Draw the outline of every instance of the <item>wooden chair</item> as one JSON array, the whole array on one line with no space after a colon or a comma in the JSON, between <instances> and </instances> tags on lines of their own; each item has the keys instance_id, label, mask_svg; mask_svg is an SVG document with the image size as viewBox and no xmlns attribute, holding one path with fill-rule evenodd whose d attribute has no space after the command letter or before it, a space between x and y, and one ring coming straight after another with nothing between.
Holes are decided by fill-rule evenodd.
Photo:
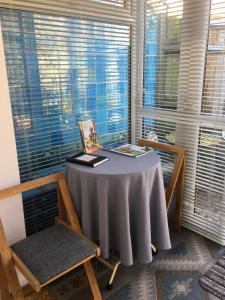
<instances>
[{"instance_id":1,"label":"wooden chair","mask_svg":"<svg viewBox=\"0 0 225 300\"><path fill-rule=\"evenodd\" d=\"M60 207L60 215L55 224L16 243L10 247L7 243L2 223L0 219L0 285L2 300L7 300L11 299L18 300L25 299L17 277L15 266L19 269L33 289L38 293L41 288L79 266L83 264L85 269L92 292L94 300L100 300L102 299L90 259L100 255L100 248L82 235L79 223L63 173L55 173L55 174L28 182L20 184L16 186L4 189L0 191L0 199L6 198L22 192L37 188L54 182L58 183L58 191ZM61 218L62 212L62 208L66 222Z\"/></svg>"},{"instance_id":2,"label":"wooden chair","mask_svg":"<svg viewBox=\"0 0 225 300\"><path fill-rule=\"evenodd\" d=\"M176 190L176 203L175 214L172 226L175 230L179 231L181 224L181 214L183 198L184 175L186 156L185 152L186 152L184 148L166 144L162 144L157 142L141 139L138 143L139 146L145 146L155 148L166 152L175 153L176 157L172 174L168 183L165 188L165 192L167 205L167 209L168 211L171 205L175 190Z\"/></svg>"}]
</instances>

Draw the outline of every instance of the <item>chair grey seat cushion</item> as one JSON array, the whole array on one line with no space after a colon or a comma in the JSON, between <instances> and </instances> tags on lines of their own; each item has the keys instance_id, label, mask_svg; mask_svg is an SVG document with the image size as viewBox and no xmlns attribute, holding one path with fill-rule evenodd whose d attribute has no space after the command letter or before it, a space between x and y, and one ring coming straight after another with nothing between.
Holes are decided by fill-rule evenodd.
<instances>
[{"instance_id":1,"label":"chair grey seat cushion","mask_svg":"<svg viewBox=\"0 0 225 300\"><path fill-rule=\"evenodd\" d=\"M96 248L91 246L77 235L72 232L62 224L57 224L50 227L20 241L11 246L14 251L20 258L38 280L42 284L46 282L55 276L78 263L96 252Z\"/></svg>"}]
</instances>

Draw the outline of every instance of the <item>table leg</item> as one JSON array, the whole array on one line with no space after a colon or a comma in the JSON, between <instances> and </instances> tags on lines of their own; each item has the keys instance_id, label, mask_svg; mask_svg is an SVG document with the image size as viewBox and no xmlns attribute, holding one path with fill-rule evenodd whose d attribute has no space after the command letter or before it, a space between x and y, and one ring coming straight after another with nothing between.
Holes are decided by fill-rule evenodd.
<instances>
[{"instance_id":1,"label":"table leg","mask_svg":"<svg viewBox=\"0 0 225 300\"><path fill-rule=\"evenodd\" d=\"M113 288L113 284L116 274L118 270L118 268L121 263L121 261L119 261L114 265L110 263L106 260L100 257L97 257L97 259L107 266L109 268L112 270L112 273L109 281L106 286L107 291L108 290L111 290Z\"/></svg>"},{"instance_id":2,"label":"table leg","mask_svg":"<svg viewBox=\"0 0 225 300\"><path fill-rule=\"evenodd\" d=\"M151 248L153 255L155 255L159 252L158 251L155 245L151 244Z\"/></svg>"}]
</instances>

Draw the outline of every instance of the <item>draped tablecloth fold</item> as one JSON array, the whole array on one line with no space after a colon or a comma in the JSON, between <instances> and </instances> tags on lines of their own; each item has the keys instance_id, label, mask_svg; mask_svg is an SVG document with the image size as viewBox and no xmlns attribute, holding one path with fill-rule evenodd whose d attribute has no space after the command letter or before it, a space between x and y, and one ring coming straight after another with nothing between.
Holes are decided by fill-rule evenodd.
<instances>
[{"instance_id":1,"label":"draped tablecloth fold","mask_svg":"<svg viewBox=\"0 0 225 300\"><path fill-rule=\"evenodd\" d=\"M120 258L123 264L128 265L132 265L134 261L141 263L148 263L152 261L151 243L160 249L169 249L171 246L168 225L165 195L160 158L157 153L153 151L137 158L129 157L107 151L101 150L95 153L109 157L109 161L95 168L88 167L67 162L65 171L69 187L78 215L84 234L94 241L98 239L101 250L102 257L109 258L109 249L117 249L120 254Z\"/></svg>"}]
</instances>

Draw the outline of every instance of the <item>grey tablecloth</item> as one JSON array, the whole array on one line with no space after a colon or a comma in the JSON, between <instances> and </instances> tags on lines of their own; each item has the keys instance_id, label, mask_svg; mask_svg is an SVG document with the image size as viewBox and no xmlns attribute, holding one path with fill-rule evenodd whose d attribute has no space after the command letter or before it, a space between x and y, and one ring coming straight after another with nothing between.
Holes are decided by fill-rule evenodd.
<instances>
[{"instance_id":1,"label":"grey tablecloth","mask_svg":"<svg viewBox=\"0 0 225 300\"><path fill-rule=\"evenodd\" d=\"M67 162L65 171L69 187L82 227L84 233L93 240L99 240L102 256L107 259L109 255L109 249L119 249L121 262L126 265L132 265L134 261L145 263L152 262L152 254L150 246L152 243L160 249L168 249L171 247L167 217L166 205L160 157L153 151L138 158L129 157L102 150L95 153L109 157L109 161L95 168L88 167Z\"/></svg>"}]
</instances>

